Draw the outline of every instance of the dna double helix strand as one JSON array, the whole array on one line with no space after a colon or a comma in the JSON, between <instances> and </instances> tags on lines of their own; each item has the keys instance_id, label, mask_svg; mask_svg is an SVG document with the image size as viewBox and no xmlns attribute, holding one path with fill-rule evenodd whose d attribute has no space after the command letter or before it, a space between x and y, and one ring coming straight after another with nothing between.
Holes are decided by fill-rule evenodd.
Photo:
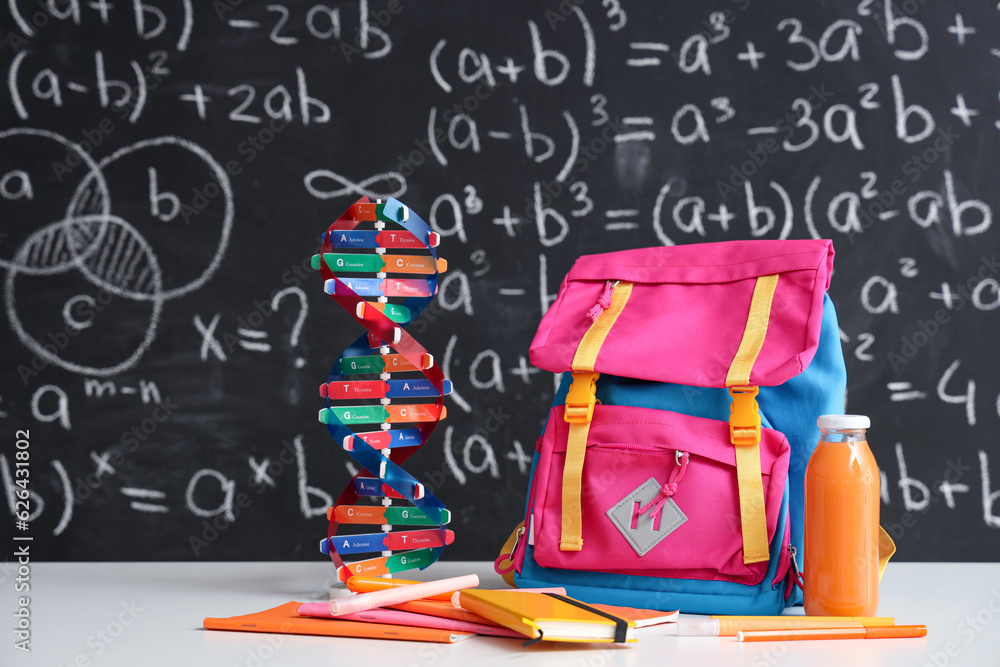
<instances>
[{"instance_id":1,"label":"dna double helix strand","mask_svg":"<svg viewBox=\"0 0 1000 667\"><path fill-rule=\"evenodd\" d=\"M328 404L318 415L334 439L362 467L328 511L328 537L321 542L321 551L330 555L342 581L353 575L384 576L432 564L455 535L444 527L451 518L443 503L400 466L428 439L439 421L447 416L443 397L451 392L451 385L430 353L403 329L425 309L437 292L439 273L446 270L447 262L436 255L440 239L419 216L395 199L373 202L365 196L353 203L323 235L321 254L313 257L313 267L321 272L325 292L368 331L340 354L320 392ZM367 559L344 562L367 553Z\"/></svg>"}]
</instances>

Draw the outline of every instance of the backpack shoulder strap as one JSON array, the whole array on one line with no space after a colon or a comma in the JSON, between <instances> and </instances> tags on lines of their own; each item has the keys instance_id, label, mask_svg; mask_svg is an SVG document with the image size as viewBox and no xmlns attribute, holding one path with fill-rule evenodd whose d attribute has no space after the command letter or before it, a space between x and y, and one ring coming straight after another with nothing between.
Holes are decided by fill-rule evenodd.
<instances>
[{"instance_id":1,"label":"backpack shoulder strap","mask_svg":"<svg viewBox=\"0 0 1000 667\"><path fill-rule=\"evenodd\" d=\"M596 382L599 374L594 371L598 355L604 342L628 301L632 290L632 282L619 281L613 288L610 306L598 314L578 345L572 364L573 381L566 398L564 418L569 424L566 455L562 483L562 504L560 546L560 551L580 551L582 547L582 513L581 498L582 474L588 436L595 403Z\"/></svg>"},{"instance_id":2,"label":"backpack shoulder strap","mask_svg":"<svg viewBox=\"0 0 1000 667\"><path fill-rule=\"evenodd\" d=\"M743 337L725 379L732 399L730 421L731 441L735 448L744 554L744 564L769 560L765 509L761 476L759 445L761 421L757 402L758 386L750 386L750 374L763 345L766 336L771 307L778 279L777 273L758 277L755 284Z\"/></svg>"}]
</instances>

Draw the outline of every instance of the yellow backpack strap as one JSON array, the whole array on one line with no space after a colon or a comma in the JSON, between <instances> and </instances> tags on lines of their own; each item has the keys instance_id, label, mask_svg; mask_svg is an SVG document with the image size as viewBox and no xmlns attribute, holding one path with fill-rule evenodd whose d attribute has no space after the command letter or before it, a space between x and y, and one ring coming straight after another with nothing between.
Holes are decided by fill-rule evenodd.
<instances>
[{"instance_id":1,"label":"yellow backpack strap","mask_svg":"<svg viewBox=\"0 0 1000 667\"><path fill-rule=\"evenodd\" d=\"M879 556L879 579L881 582L887 563L896 550L895 544L888 533L880 525L879 530L879 542L878 546Z\"/></svg>"},{"instance_id":2,"label":"yellow backpack strap","mask_svg":"<svg viewBox=\"0 0 1000 667\"><path fill-rule=\"evenodd\" d=\"M605 340L621 313L631 294L632 282L619 281L613 288L610 306L599 314L581 340L572 363L572 383L566 398L564 419L569 425L567 448L562 483L562 503L560 551L580 551L582 547L582 509L581 504L582 474L588 436L596 399L596 383L599 373L594 372L597 357Z\"/></svg>"},{"instance_id":3,"label":"yellow backpack strap","mask_svg":"<svg viewBox=\"0 0 1000 667\"><path fill-rule=\"evenodd\" d=\"M758 277L754 289L744 333L737 352L727 374L726 383L732 398L730 421L731 441L735 448L744 556L744 564L769 560L766 520L761 474L759 445L761 423L757 401L758 387L750 385L750 374L765 340L771 306L778 279L777 273Z\"/></svg>"}]
</instances>

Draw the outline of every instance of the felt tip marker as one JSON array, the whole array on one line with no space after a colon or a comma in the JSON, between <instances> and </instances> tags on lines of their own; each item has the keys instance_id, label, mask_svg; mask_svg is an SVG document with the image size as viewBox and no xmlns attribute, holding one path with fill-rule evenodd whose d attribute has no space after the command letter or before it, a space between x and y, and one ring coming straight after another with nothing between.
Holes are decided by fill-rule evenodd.
<instances>
[{"instance_id":1,"label":"felt tip marker","mask_svg":"<svg viewBox=\"0 0 1000 667\"><path fill-rule=\"evenodd\" d=\"M423 582L401 579L390 579L379 577L369 577L356 575L351 577L346 581L346 586L351 590L357 593L369 593L384 590L409 586L418 584ZM454 591L446 591L444 592L425 596L425 599L444 601L451 601Z\"/></svg>"},{"instance_id":2,"label":"felt tip marker","mask_svg":"<svg viewBox=\"0 0 1000 667\"><path fill-rule=\"evenodd\" d=\"M785 630L819 628L859 628L893 626L895 622L893 617L844 617L790 616L716 616L701 619L689 618L680 619L677 624L677 635L682 636L734 636L740 631Z\"/></svg>"},{"instance_id":3,"label":"felt tip marker","mask_svg":"<svg viewBox=\"0 0 1000 667\"><path fill-rule=\"evenodd\" d=\"M331 615L338 616L349 613L365 611L376 608L408 602L443 593L472 588L479 586L479 579L477 575L472 574L429 582L416 584L367 593L362 593L349 598L332 599L329 604Z\"/></svg>"},{"instance_id":4,"label":"felt tip marker","mask_svg":"<svg viewBox=\"0 0 1000 667\"><path fill-rule=\"evenodd\" d=\"M897 626L851 628L822 628L787 630L763 631L738 631L736 641L745 642L833 639L869 639L914 638L925 637L927 633L925 625L903 625Z\"/></svg>"}]
</instances>

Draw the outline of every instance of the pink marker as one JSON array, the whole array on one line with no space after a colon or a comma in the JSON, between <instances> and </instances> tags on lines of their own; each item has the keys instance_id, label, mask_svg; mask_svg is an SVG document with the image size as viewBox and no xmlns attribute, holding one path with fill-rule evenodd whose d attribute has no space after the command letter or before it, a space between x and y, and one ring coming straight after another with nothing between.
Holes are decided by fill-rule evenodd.
<instances>
[{"instance_id":1,"label":"pink marker","mask_svg":"<svg viewBox=\"0 0 1000 667\"><path fill-rule=\"evenodd\" d=\"M404 586L368 593L363 593L350 597L331 600L329 604L331 616L337 616L412 601L431 596L475 587L479 586L479 577L473 574L463 576Z\"/></svg>"}]
</instances>

